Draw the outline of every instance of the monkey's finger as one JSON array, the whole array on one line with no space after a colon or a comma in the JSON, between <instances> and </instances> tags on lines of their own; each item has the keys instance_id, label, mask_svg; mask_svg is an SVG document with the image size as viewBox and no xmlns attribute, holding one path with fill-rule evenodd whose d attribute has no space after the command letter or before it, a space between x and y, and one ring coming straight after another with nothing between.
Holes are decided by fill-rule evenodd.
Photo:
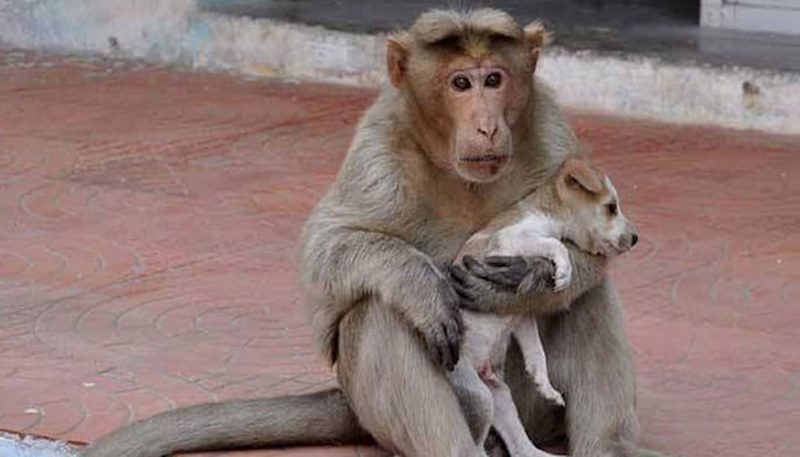
<instances>
[{"instance_id":1,"label":"monkey's finger","mask_svg":"<svg viewBox=\"0 0 800 457\"><path fill-rule=\"evenodd\" d=\"M459 284L466 285L468 282L468 273L461 267L457 265L452 265L449 269L450 275L454 282Z\"/></svg>"},{"instance_id":2,"label":"monkey's finger","mask_svg":"<svg viewBox=\"0 0 800 457\"><path fill-rule=\"evenodd\" d=\"M447 363L446 367L448 371L452 371L454 368L460 356L460 330L457 326L451 325L445 325L445 329L447 340Z\"/></svg>"},{"instance_id":3,"label":"monkey's finger","mask_svg":"<svg viewBox=\"0 0 800 457\"><path fill-rule=\"evenodd\" d=\"M494 256L488 256L484 259L484 263L489 266L499 268L527 269L528 268L526 260L521 256L504 256L496 255Z\"/></svg>"},{"instance_id":4,"label":"monkey's finger","mask_svg":"<svg viewBox=\"0 0 800 457\"><path fill-rule=\"evenodd\" d=\"M446 366L445 359L442 349L441 339L437 335L433 334L440 329L433 330L429 329L422 332L422 337L427 351L433 363L437 366Z\"/></svg>"},{"instance_id":5,"label":"monkey's finger","mask_svg":"<svg viewBox=\"0 0 800 457\"><path fill-rule=\"evenodd\" d=\"M467 271L460 267L455 266L450 269L450 276L452 280L452 284L456 289L460 289L466 291L474 288L472 277Z\"/></svg>"},{"instance_id":6,"label":"monkey's finger","mask_svg":"<svg viewBox=\"0 0 800 457\"><path fill-rule=\"evenodd\" d=\"M529 265L529 269L533 271L540 270L545 270L549 274L555 273L555 263L550 259L546 257L536 256L538 257L531 257L527 259L527 264Z\"/></svg>"},{"instance_id":7,"label":"monkey's finger","mask_svg":"<svg viewBox=\"0 0 800 457\"><path fill-rule=\"evenodd\" d=\"M472 257L466 256L464 258L464 264L467 270L471 272L474 276L491 283L496 286L499 286L505 289L516 289L521 280L524 275L511 274L507 274L503 271L495 271L486 267Z\"/></svg>"},{"instance_id":8,"label":"monkey's finger","mask_svg":"<svg viewBox=\"0 0 800 457\"><path fill-rule=\"evenodd\" d=\"M448 371L452 371L455 365L453 348L450 343L449 339L447 335L447 330L445 326L441 328L444 338L439 342L437 350L438 350L441 365Z\"/></svg>"},{"instance_id":9,"label":"monkey's finger","mask_svg":"<svg viewBox=\"0 0 800 457\"><path fill-rule=\"evenodd\" d=\"M525 259L519 256L514 257L510 256L493 256L485 259L485 263L487 270L493 274L501 276L512 282L518 282L528 273L529 267Z\"/></svg>"},{"instance_id":10,"label":"monkey's finger","mask_svg":"<svg viewBox=\"0 0 800 457\"><path fill-rule=\"evenodd\" d=\"M490 273L488 269L480 262L471 256L465 256L463 259L463 263L467 271L468 271L473 275L485 280L488 280Z\"/></svg>"},{"instance_id":11,"label":"monkey's finger","mask_svg":"<svg viewBox=\"0 0 800 457\"><path fill-rule=\"evenodd\" d=\"M515 278L521 278L528 274L531 267L526 259L520 256L491 256L484 259L484 261L488 268L494 272L501 273L506 276Z\"/></svg>"},{"instance_id":12,"label":"monkey's finger","mask_svg":"<svg viewBox=\"0 0 800 457\"><path fill-rule=\"evenodd\" d=\"M554 273L555 275L555 264L549 259L542 257L536 257L538 258L529 259L530 269L528 277L531 278L531 290L539 292L552 291L555 286Z\"/></svg>"},{"instance_id":13,"label":"monkey's finger","mask_svg":"<svg viewBox=\"0 0 800 457\"><path fill-rule=\"evenodd\" d=\"M463 307L465 303L471 303L475 301L475 295L469 282L469 274L459 267L453 267L450 269L450 273L453 288L459 297L461 306Z\"/></svg>"},{"instance_id":14,"label":"monkey's finger","mask_svg":"<svg viewBox=\"0 0 800 457\"><path fill-rule=\"evenodd\" d=\"M468 307L474 304L475 300L475 296L473 295L471 291L465 290L459 287L455 287L456 292L459 298L459 308L463 308Z\"/></svg>"},{"instance_id":15,"label":"monkey's finger","mask_svg":"<svg viewBox=\"0 0 800 457\"><path fill-rule=\"evenodd\" d=\"M442 281L440 285L440 296L442 305L448 310L453 311L457 310L460 306L461 298L457 289L457 284L447 281Z\"/></svg>"}]
</instances>

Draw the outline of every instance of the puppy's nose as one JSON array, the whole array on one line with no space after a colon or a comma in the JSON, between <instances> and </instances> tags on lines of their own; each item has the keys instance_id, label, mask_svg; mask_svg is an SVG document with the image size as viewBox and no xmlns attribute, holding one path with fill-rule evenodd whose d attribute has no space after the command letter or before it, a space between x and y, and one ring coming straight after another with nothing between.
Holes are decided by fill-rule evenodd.
<instances>
[{"instance_id":1,"label":"puppy's nose","mask_svg":"<svg viewBox=\"0 0 800 457\"><path fill-rule=\"evenodd\" d=\"M637 244L638 240L638 234L634 233L632 235L631 243L631 247L635 246Z\"/></svg>"}]
</instances>

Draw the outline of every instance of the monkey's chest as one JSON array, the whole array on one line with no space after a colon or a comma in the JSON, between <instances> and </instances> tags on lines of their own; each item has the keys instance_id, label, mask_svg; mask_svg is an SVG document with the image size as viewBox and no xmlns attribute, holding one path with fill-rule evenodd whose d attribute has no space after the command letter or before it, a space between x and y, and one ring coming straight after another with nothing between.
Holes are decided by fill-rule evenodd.
<instances>
[{"instance_id":1,"label":"monkey's chest","mask_svg":"<svg viewBox=\"0 0 800 457\"><path fill-rule=\"evenodd\" d=\"M430 193L420 201L421 205L417 214L424 214L423 221L412 221L421 244L420 248L432 256L441 260L452 261L470 237L499 215L509 210L511 206L519 197L511 192L490 192L480 193L458 186L454 188L439 189L439 192Z\"/></svg>"},{"instance_id":2,"label":"monkey's chest","mask_svg":"<svg viewBox=\"0 0 800 457\"><path fill-rule=\"evenodd\" d=\"M459 211L451 212L440 209L439 211L431 212L424 224L419 224L419 220L414 226L415 236L419 248L438 260L449 262L453 261L466 242L474 233L482 228L496 214L490 211L482 212Z\"/></svg>"}]
</instances>

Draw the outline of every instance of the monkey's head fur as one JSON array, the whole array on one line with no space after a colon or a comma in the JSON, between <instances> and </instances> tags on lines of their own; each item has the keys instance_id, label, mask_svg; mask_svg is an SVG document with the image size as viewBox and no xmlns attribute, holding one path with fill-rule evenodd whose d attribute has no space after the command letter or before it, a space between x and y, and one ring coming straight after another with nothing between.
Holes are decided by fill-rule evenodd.
<instances>
[{"instance_id":1,"label":"monkey's head fur","mask_svg":"<svg viewBox=\"0 0 800 457\"><path fill-rule=\"evenodd\" d=\"M400 92L415 124L415 139L433 162L443 170L453 172L468 182L483 183L495 181L504 173L512 159L515 126L529 103L533 86L533 75L539 54L548 36L541 23L535 21L524 28L507 14L493 9L479 9L466 12L435 10L422 14L409 30L396 33L388 39L386 53L389 80Z\"/></svg>"}]
</instances>

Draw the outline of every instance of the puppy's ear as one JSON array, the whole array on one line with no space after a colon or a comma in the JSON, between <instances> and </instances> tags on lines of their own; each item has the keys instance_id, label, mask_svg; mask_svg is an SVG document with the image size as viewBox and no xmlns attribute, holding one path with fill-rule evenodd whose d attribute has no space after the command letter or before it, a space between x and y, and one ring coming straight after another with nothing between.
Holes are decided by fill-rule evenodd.
<instances>
[{"instance_id":1,"label":"puppy's ear","mask_svg":"<svg viewBox=\"0 0 800 457\"><path fill-rule=\"evenodd\" d=\"M570 157L565 160L559 175L559 179L567 189L579 189L593 195L599 194L603 189L603 183L599 172L590 166L588 161L575 157Z\"/></svg>"}]
</instances>

